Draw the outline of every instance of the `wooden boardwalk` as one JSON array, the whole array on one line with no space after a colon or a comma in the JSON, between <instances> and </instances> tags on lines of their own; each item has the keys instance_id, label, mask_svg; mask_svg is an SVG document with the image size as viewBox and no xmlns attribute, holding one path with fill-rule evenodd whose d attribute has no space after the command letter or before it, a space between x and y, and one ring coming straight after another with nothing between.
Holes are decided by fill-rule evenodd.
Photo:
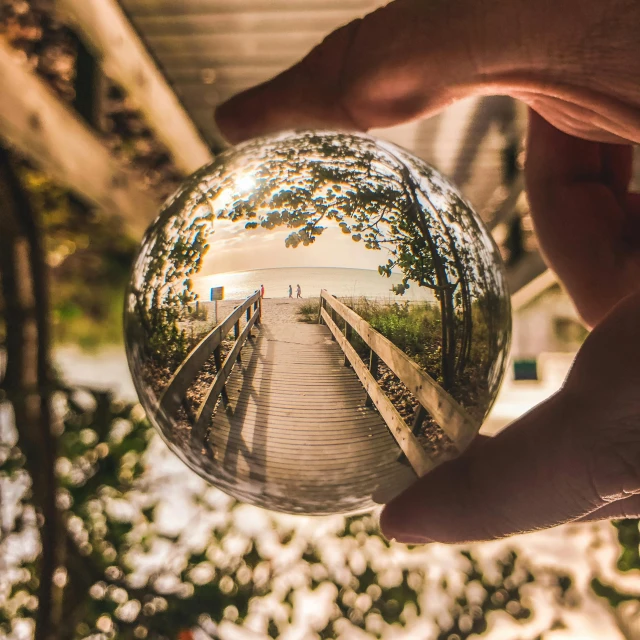
<instances>
[{"instance_id":1,"label":"wooden boardwalk","mask_svg":"<svg viewBox=\"0 0 640 640\"><path fill-rule=\"evenodd\" d=\"M236 363L227 381L228 409L220 401L211 421L206 440L216 462L229 478L235 478L234 494L242 493L243 483L252 502L256 501L255 487L260 485L262 494L257 500L266 506L286 511L303 510L307 513L332 513L370 507L374 502L367 497L377 493L376 501L415 480L415 474L407 464L398 461L401 451L380 414L373 408L365 405L367 395L355 372L344 364L344 353L326 325L298 323L263 324L241 350L241 363Z\"/></svg>"}]
</instances>

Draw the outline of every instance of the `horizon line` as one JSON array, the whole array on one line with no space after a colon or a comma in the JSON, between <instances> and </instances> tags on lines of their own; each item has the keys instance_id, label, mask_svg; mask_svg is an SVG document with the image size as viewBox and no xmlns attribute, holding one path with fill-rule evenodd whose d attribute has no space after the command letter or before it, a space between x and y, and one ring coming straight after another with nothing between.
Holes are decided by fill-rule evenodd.
<instances>
[{"instance_id":1,"label":"horizon line","mask_svg":"<svg viewBox=\"0 0 640 640\"><path fill-rule=\"evenodd\" d=\"M255 271L277 270L290 269L329 269L348 270L369 271L379 273L378 269L370 269L359 267L329 267L307 266L292 266L288 267L266 267L254 269L249 269L230 271L219 272L195 276L196 278L203 277L217 276L230 274L254 272ZM391 272L401 274L403 271L393 271Z\"/></svg>"}]
</instances>

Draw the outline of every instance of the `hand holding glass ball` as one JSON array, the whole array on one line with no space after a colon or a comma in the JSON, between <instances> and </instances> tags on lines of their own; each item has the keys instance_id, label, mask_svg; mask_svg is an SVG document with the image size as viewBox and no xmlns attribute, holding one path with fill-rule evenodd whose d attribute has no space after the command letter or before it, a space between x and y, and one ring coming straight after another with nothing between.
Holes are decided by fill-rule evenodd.
<instances>
[{"instance_id":1,"label":"hand holding glass ball","mask_svg":"<svg viewBox=\"0 0 640 640\"><path fill-rule=\"evenodd\" d=\"M498 252L481 222L451 185L426 164L396 146L357 134L301 132L254 140L226 152L190 178L168 203L146 236L133 272L126 308L127 351L137 390L150 418L171 447L194 471L238 499L279 511L312 514L365 511L399 493L417 478L468 447L496 396L504 369L510 326L509 302ZM207 293L222 283L226 298L212 309ZM286 291L293 279L300 297L290 301ZM268 292L281 291L282 299L262 297L263 285Z\"/></svg>"},{"instance_id":2,"label":"hand holding glass ball","mask_svg":"<svg viewBox=\"0 0 640 640\"><path fill-rule=\"evenodd\" d=\"M554 526L571 520L639 517L640 491L635 463L619 464L637 454L638 437L628 425L638 423L637 391L638 289L640 266L639 197L629 182L633 172L633 145L640 144L640 95L637 82L628 82L640 72L639 40L636 35L640 4L630 2L614 14L603 3L556 0L544 5L508 0L484 6L479 18L477 3L393 2L332 32L301 61L269 81L243 92L217 108L216 120L224 136L233 142L295 126L362 130L396 125L435 115L456 101L486 95L510 96L530 106L525 171L528 198L540 248L588 326L596 328L582 348L564 388L494 438L476 443L470 452L428 474L383 510L381 524L384 534L405 541L458 542L489 539ZM599 455L608 450L610 465Z\"/></svg>"}]
</instances>

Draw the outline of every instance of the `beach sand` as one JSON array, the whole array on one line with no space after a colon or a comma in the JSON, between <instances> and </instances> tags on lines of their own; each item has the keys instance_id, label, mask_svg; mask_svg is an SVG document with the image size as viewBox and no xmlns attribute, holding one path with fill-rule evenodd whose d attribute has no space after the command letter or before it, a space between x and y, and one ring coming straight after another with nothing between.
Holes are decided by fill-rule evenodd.
<instances>
[{"instance_id":1,"label":"beach sand","mask_svg":"<svg viewBox=\"0 0 640 640\"><path fill-rule=\"evenodd\" d=\"M263 298L262 303L262 316L264 322L277 323L283 323L300 322L300 317L297 312L300 307L306 302L315 302L316 299ZM218 302L218 320L220 321L229 314L230 314L235 307L243 301L236 300L226 300Z\"/></svg>"}]
</instances>

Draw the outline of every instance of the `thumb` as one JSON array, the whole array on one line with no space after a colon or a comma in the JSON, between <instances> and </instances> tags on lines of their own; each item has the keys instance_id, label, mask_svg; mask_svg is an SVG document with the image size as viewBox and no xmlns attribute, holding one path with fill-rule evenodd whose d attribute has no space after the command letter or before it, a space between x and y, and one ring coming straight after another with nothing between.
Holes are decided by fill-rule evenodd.
<instances>
[{"instance_id":1,"label":"thumb","mask_svg":"<svg viewBox=\"0 0 640 640\"><path fill-rule=\"evenodd\" d=\"M521 418L495 438L488 439L461 457L438 468L421 479L384 509L380 525L387 537L410 543L434 541L452 543L493 539L552 526L578 519L595 519L618 511L610 505L640 492L640 402L638 398L640 343L640 293L627 298L615 308L587 339L562 390ZM638 508L635 503L625 503L630 510Z\"/></svg>"},{"instance_id":2,"label":"thumb","mask_svg":"<svg viewBox=\"0 0 640 640\"><path fill-rule=\"evenodd\" d=\"M215 114L216 124L225 137L233 144L245 139L285 129L303 127L331 127L336 129L365 130L352 119L345 100L341 76L350 48L359 26L359 21L355 21L334 32L300 62L267 82L240 93L218 107Z\"/></svg>"},{"instance_id":3,"label":"thumb","mask_svg":"<svg viewBox=\"0 0 640 640\"><path fill-rule=\"evenodd\" d=\"M290 128L323 127L363 131L375 127L391 126L439 110L454 100L468 95L473 67L468 45L471 17L460 11L451 19L454 9L447 3L406 0L396 0L361 19L352 22L332 33L300 62L271 80L237 95L217 108L215 118L220 131L232 144L254 136Z\"/></svg>"},{"instance_id":4,"label":"thumb","mask_svg":"<svg viewBox=\"0 0 640 640\"><path fill-rule=\"evenodd\" d=\"M381 515L381 529L388 538L408 543L440 542L455 543L494 539L556 525L584 516L602 505L603 501L593 487L590 467L581 436L582 421L576 408L560 393L537 407L500 434L457 459L439 467L416 482L410 489L387 505Z\"/></svg>"}]
</instances>

